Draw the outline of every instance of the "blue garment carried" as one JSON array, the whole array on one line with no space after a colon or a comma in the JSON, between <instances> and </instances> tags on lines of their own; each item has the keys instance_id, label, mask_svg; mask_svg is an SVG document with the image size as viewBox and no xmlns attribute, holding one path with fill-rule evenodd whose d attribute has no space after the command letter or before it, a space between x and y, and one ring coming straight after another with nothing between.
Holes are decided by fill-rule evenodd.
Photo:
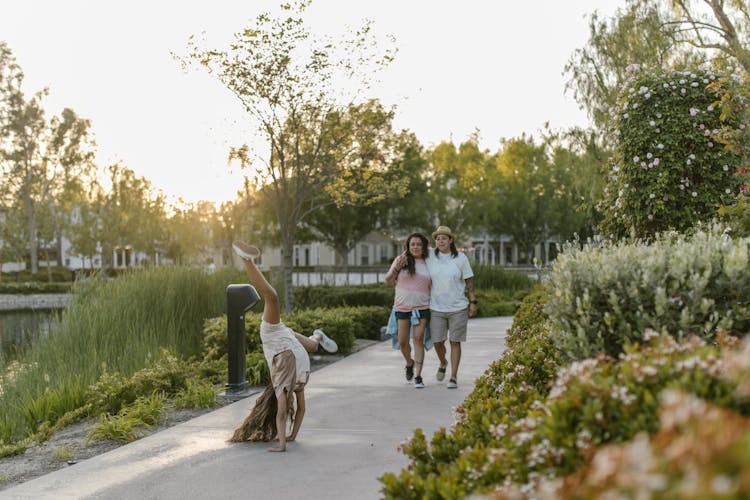
<instances>
[{"instance_id":1,"label":"blue garment carried","mask_svg":"<svg viewBox=\"0 0 750 500\"><path fill-rule=\"evenodd\" d=\"M392 337L392 347L395 349L399 349L398 333L398 329L396 315L396 310L392 309L388 322L386 333ZM430 350L433 346L433 341L432 343L429 327L429 320L425 327L424 336L424 344L425 350ZM419 324L421 318L420 318L418 309L411 312L410 323L411 323L410 330L410 338L413 338L413 326Z\"/></svg>"}]
</instances>

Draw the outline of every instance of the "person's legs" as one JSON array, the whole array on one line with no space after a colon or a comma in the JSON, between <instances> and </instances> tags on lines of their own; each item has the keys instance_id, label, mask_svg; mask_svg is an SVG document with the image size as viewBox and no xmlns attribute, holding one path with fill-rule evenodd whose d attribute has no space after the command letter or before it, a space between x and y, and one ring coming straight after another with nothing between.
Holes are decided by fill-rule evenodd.
<instances>
[{"instance_id":1,"label":"person's legs","mask_svg":"<svg viewBox=\"0 0 750 500\"><path fill-rule=\"evenodd\" d=\"M410 334L410 326L411 324L409 319L397 319L398 331L398 338L400 351L405 360L407 369L407 380L411 379L408 368L411 367L413 371L413 360L411 355Z\"/></svg>"},{"instance_id":2,"label":"person's legs","mask_svg":"<svg viewBox=\"0 0 750 500\"><path fill-rule=\"evenodd\" d=\"M461 342L450 341L451 351L451 377L453 380L457 380L457 373L461 358Z\"/></svg>"},{"instance_id":3,"label":"person's legs","mask_svg":"<svg viewBox=\"0 0 750 500\"><path fill-rule=\"evenodd\" d=\"M320 336L316 334L313 334L309 337L304 336L296 331L294 333L296 338L300 342L307 352L317 352L319 344Z\"/></svg>"},{"instance_id":4,"label":"person's legs","mask_svg":"<svg viewBox=\"0 0 750 500\"><path fill-rule=\"evenodd\" d=\"M414 359L416 364L415 375L419 377L422 371L425 354L424 343L424 334L428 319L424 318L421 318L419 324L413 326L414 334Z\"/></svg>"},{"instance_id":5,"label":"person's legs","mask_svg":"<svg viewBox=\"0 0 750 500\"><path fill-rule=\"evenodd\" d=\"M397 319L398 331L398 337L399 347L407 365L411 364L412 359L411 355L410 336L410 321L407 319Z\"/></svg>"},{"instance_id":6,"label":"person's legs","mask_svg":"<svg viewBox=\"0 0 750 500\"><path fill-rule=\"evenodd\" d=\"M256 289L264 301L263 321L272 324L278 324L280 321L280 303L278 295L276 291L257 267L251 257L260 255L260 251L257 248L240 241L234 241L233 246L236 253L242 258L245 269L250 282Z\"/></svg>"},{"instance_id":7,"label":"person's legs","mask_svg":"<svg viewBox=\"0 0 750 500\"><path fill-rule=\"evenodd\" d=\"M468 325L468 310L453 312L448 315L449 338L451 347L451 377L447 387L450 388L457 388L457 374L460 362L462 351L461 343L466 340L467 329Z\"/></svg>"},{"instance_id":8,"label":"person's legs","mask_svg":"<svg viewBox=\"0 0 750 500\"><path fill-rule=\"evenodd\" d=\"M436 375L437 381L443 381L448 363L446 356L446 348L445 344L448 334L448 319L446 314L430 309L430 332L436 354L439 360L439 367Z\"/></svg>"},{"instance_id":9,"label":"person's legs","mask_svg":"<svg viewBox=\"0 0 750 500\"><path fill-rule=\"evenodd\" d=\"M287 398L285 393L283 397L277 397L277 405L276 424L278 440L279 440L279 445L274 447L268 448L268 452L282 452L286 451L286 444L287 438L286 433L287 411Z\"/></svg>"}]
</instances>

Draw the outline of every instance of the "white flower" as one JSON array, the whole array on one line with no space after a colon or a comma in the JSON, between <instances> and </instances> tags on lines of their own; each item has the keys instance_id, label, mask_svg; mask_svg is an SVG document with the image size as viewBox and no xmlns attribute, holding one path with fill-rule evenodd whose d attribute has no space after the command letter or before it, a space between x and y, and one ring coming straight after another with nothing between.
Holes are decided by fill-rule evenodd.
<instances>
[{"instance_id":1,"label":"white flower","mask_svg":"<svg viewBox=\"0 0 750 500\"><path fill-rule=\"evenodd\" d=\"M638 156L634 156L633 158L633 162L636 163L637 163L641 160L640 159Z\"/></svg>"},{"instance_id":2,"label":"white flower","mask_svg":"<svg viewBox=\"0 0 750 500\"><path fill-rule=\"evenodd\" d=\"M660 164L660 160L659 158L655 158L653 162L654 166L658 166Z\"/></svg>"},{"instance_id":3,"label":"white flower","mask_svg":"<svg viewBox=\"0 0 750 500\"><path fill-rule=\"evenodd\" d=\"M691 116L695 116L698 112L699 110L693 107L692 106L689 110Z\"/></svg>"},{"instance_id":4,"label":"white flower","mask_svg":"<svg viewBox=\"0 0 750 500\"><path fill-rule=\"evenodd\" d=\"M695 158L695 154L691 154L690 153L689 158L694 160Z\"/></svg>"},{"instance_id":5,"label":"white flower","mask_svg":"<svg viewBox=\"0 0 750 500\"><path fill-rule=\"evenodd\" d=\"M652 119L649 123L650 126L655 126L656 124L657 123L653 120Z\"/></svg>"},{"instance_id":6,"label":"white flower","mask_svg":"<svg viewBox=\"0 0 750 500\"><path fill-rule=\"evenodd\" d=\"M653 199L657 196L653 193L652 192L649 196L649 199Z\"/></svg>"},{"instance_id":7,"label":"white flower","mask_svg":"<svg viewBox=\"0 0 750 500\"><path fill-rule=\"evenodd\" d=\"M653 153L648 152L646 156L649 159L651 159L653 155L651 154Z\"/></svg>"},{"instance_id":8,"label":"white flower","mask_svg":"<svg viewBox=\"0 0 750 500\"><path fill-rule=\"evenodd\" d=\"M697 197L698 193L694 191L691 193L692 197Z\"/></svg>"},{"instance_id":9,"label":"white flower","mask_svg":"<svg viewBox=\"0 0 750 500\"><path fill-rule=\"evenodd\" d=\"M697 87L699 86L698 82L692 82L691 85L691 87Z\"/></svg>"},{"instance_id":10,"label":"white flower","mask_svg":"<svg viewBox=\"0 0 750 500\"><path fill-rule=\"evenodd\" d=\"M731 192L729 188L727 188L726 190L725 188L725 193L727 194L731 194L729 193Z\"/></svg>"},{"instance_id":11,"label":"white flower","mask_svg":"<svg viewBox=\"0 0 750 500\"><path fill-rule=\"evenodd\" d=\"M660 142L657 146L658 149L663 149L664 147L665 146L661 143Z\"/></svg>"},{"instance_id":12,"label":"white flower","mask_svg":"<svg viewBox=\"0 0 750 500\"><path fill-rule=\"evenodd\" d=\"M725 164L722 168L723 168L724 171L728 171L729 170L729 166Z\"/></svg>"}]
</instances>

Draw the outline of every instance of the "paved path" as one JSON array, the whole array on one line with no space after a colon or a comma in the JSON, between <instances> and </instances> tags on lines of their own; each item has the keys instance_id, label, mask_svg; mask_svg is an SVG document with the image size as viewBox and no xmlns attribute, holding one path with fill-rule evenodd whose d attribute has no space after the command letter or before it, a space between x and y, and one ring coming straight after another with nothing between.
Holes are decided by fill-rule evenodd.
<instances>
[{"instance_id":1,"label":"paved path","mask_svg":"<svg viewBox=\"0 0 750 500\"><path fill-rule=\"evenodd\" d=\"M473 383L502 352L506 330L511 325L511 317L472 319L469 324L468 341L464 346L457 390L449 390L434 378L438 360L432 350L427 353L425 367L425 389L418 390L404 380L401 354L391 348L390 341L381 342L313 373L306 391L307 411L297 442L289 443L287 453L267 453L267 443L227 443L226 439L246 415L257 396L253 396L109 452L0 492L0 499L239 499L350 499L363 500L380 498L381 483L376 479L386 472L397 472L407 465L407 457L396 450L397 446L421 426L429 437L438 429L453 424L453 410L472 391Z\"/></svg>"}]
</instances>

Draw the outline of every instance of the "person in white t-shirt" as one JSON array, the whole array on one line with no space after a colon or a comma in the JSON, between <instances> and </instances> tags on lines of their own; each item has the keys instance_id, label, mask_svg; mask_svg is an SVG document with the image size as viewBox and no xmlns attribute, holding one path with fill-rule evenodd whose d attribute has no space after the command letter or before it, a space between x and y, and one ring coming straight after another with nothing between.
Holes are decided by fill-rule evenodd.
<instances>
[{"instance_id":1,"label":"person in white t-shirt","mask_svg":"<svg viewBox=\"0 0 750 500\"><path fill-rule=\"evenodd\" d=\"M336 352L338 347L335 341L331 339L320 329L315 330L311 336L306 337L294 331L282 322L280 316L280 302L277 292L268 282L252 260L261 254L257 248L236 240L233 244L233 249L242 259L248 278L264 301L264 307L260 331L263 350L269 367L271 382L262 395L257 399L254 408L241 425L235 431L229 442L256 441L270 441L277 437L279 445L267 449L272 452L286 452L286 442L295 440L300 428L305 412L304 389L309 377L310 363L308 352L316 352L319 345L329 352ZM287 436L287 418L291 418L292 424L291 434ZM296 398L296 412L293 406Z\"/></svg>"},{"instance_id":2,"label":"person in white t-shirt","mask_svg":"<svg viewBox=\"0 0 750 500\"><path fill-rule=\"evenodd\" d=\"M458 252L454 242L454 235L448 226L440 226L431 234L437 247L430 254L426 262L431 278L430 311L430 329L435 348L440 364L437 374L437 380L442 381L445 376L447 365L445 340L449 340L451 349L451 375L446 387L452 389L457 387L457 375L461 357L461 343L466 340L468 317L477 315L477 307L473 279L474 275L468 259L464 253Z\"/></svg>"}]
</instances>

